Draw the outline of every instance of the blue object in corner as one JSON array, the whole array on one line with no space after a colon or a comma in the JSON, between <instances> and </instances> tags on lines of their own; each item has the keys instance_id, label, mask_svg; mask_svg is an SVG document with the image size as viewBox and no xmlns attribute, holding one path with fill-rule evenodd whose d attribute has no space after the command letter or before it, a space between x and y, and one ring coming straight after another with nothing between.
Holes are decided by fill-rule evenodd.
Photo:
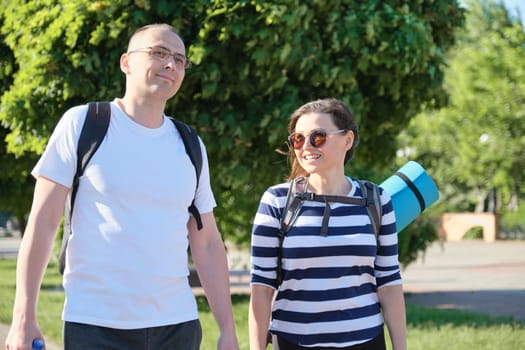
<instances>
[{"instance_id":1,"label":"blue object in corner","mask_svg":"<svg viewBox=\"0 0 525 350\"><path fill-rule=\"evenodd\" d=\"M414 161L409 161L394 174L383 182L380 186L391 196L396 218L397 228L398 233L420 215L423 210L429 207L439 199L439 193L437 187L424 168L418 163Z\"/></svg>"}]
</instances>

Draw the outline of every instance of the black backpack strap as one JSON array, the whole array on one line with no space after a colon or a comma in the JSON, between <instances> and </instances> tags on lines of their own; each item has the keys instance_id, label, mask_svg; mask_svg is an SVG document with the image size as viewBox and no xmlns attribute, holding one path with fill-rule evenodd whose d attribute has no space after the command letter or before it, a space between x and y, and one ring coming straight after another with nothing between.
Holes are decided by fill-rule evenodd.
<instances>
[{"instance_id":1,"label":"black backpack strap","mask_svg":"<svg viewBox=\"0 0 525 350\"><path fill-rule=\"evenodd\" d=\"M351 197L335 195L319 195L312 193L306 193L304 200L315 201L325 203L322 225L320 234L327 237L328 231L329 221L331 210L329 202L335 202L365 206L367 202L366 198Z\"/></svg>"},{"instance_id":2,"label":"black backpack strap","mask_svg":"<svg viewBox=\"0 0 525 350\"><path fill-rule=\"evenodd\" d=\"M366 206L368 214L370 218L374 233L376 237L376 241L378 242L379 236L379 232L381 227L382 215L382 205L378 186L374 183L369 181L363 180L359 180L359 182L363 196L366 200Z\"/></svg>"},{"instance_id":3,"label":"black backpack strap","mask_svg":"<svg viewBox=\"0 0 525 350\"><path fill-rule=\"evenodd\" d=\"M281 231L285 234L287 233L297 218L298 215L304 201L306 195L308 195L307 191L308 183L308 178L304 177L298 177L290 182L290 184L287 195L284 208L283 209L280 222L281 227Z\"/></svg>"},{"instance_id":4,"label":"black backpack strap","mask_svg":"<svg viewBox=\"0 0 525 350\"><path fill-rule=\"evenodd\" d=\"M196 174L197 183L196 190L198 189L201 171L202 170L203 160L200 143L197 132L193 128L188 125L173 118L170 118L175 125L181 136L187 153L189 157L195 168ZM195 204L195 195L191 204L188 209L189 211L194 217L196 221L198 230L201 230L203 227L202 220L199 212Z\"/></svg>"},{"instance_id":5,"label":"black backpack strap","mask_svg":"<svg viewBox=\"0 0 525 350\"><path fill-rule=\"evenodd\" d=\"M77 151L77 158L76 171L73 180L70 196L70 200L66 201L66 205L64 219L62 243L59 259L59 271L63 274L65 267L65 258L68 241L71 234L71 219L79 184L79 179L83 174L87 165L102 142L107 132L109 126L111 114L111 107L109 102L92 102L88 104L88 111L78 140Z\"/></svg>"},{"instance_id":6,"label":"black backpack strap","mask_svg":"<svg viewBox=\"0 0 525 350\"><path fill-rule=\"evenodd\" d=\"M303 204L308 185L308 178L304 177L299 177L292 180L289 187L284 207L281 214L280 227L278 234L278 238L279 242L277 254L277 277L278 285L280 285L283 279L282 266L282 249L285 236L290 229L297 218Z\"/></svg>"}]
</instances>

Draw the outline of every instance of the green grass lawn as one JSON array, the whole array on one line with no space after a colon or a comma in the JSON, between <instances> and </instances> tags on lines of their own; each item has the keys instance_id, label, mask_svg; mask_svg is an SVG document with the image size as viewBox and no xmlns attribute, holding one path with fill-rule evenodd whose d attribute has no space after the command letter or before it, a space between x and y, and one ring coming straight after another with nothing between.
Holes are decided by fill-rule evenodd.
<instances>
[{"instance_id":1,"label":"green grass lawn","mask_svg":"<svg viewBox=\"0 0 525 350\"><path fill-rule=\"evenodd\" d=\"M481 349L492 350L515 350L524 348L525 340L525 322L514 322L511 318L503 317L496 318L478 314L454 310L442 310L430 309L408 304L407 309L408 345L409 350L440 350L444 349L463 350ZM46 274L42 288L39 304L39 323L46 337L57 344L61 343L62 322L60 318L63 300L63 293L56 288L61 285L61 277L58 273L57 265L50 265ZM0 323L9 324L11 320L15 283L15 261L11 259L0 260ZM245 295L233 295L232 299L234 314L240 346L243 350L249 348L248 335L248 303L249 297ZM205 297L198 297L198 302L203 332L202 350L216 350L216 342L218 335L218 330L209 308Z\"/></svg>"}]
</instances>

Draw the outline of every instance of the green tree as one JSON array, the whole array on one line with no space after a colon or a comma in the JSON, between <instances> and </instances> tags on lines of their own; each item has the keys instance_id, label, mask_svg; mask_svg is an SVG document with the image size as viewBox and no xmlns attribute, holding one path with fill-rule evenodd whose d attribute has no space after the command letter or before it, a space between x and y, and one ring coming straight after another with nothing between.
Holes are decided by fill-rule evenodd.
<instances>
[{"instance_id":1,"label":"green tree","mask_svg":"<svg viewBox=\"0 0 525 350\"><path fill-rule=\"evenodd\" d=\"M523 200L525 173L525 123L525 36L524 29L519 20L511 16L503 4L490 1L467 1L468 11L465 30L460 33L457 46L450 54L449 67L446 71L445 83L451 96L449 105L445 108L426 112L414 118L402 139L405 149L412 151L412 157L423 160L439 184L442 196L442 210L489 211L501 213L507 210L517 210L519 199Z\"/></svg>"},{"instance_id":2,"label":"green tree","mask_svg":"<svg viewBox=\"0 0 525 350\"><path fill-rule=\"evenodd\" d=\"M31 203L34 182L30 173L31 167L35 164L37 157L33 154L28 154L20 157L16 157L12 154L7 153L4 146L4 143L0 143L0 205L1 211L5 211L13 215L18 223L21 234L25 231L26 219ZM7 133L7 129L0 126L0 139L3 139Z\"/></svg>"},{"instance_id":3,"label":"green tree","mask_svg":"<svg viewBox=\"0 0 525 350\"><path fill-rule=\"evenodd\" d=\"M24 233L26 217L31 203L33 185L33 181L29 172L36 159L36 154L27 154L23 156L17 157L13 154L7 152L5 143L1 141L0 146L0 210L8 212L15 217L20 227L21 232ZM0 50L2 64L0 66L0 91L6 91L12 83L12 75L17 68L12 51L2 42L0 42ZM0 123L0 140L4 140L10 131Z\"/></svg>"},{"instance_id":4,"label":"green tree","mask_svg":"<svg viewBox=\"0 0 525 350\"><path fill-rule=\"evenodd\" d=\"M269 185L284 180L287 174L286 160L273 149L284 147L287 119L293 110L310 99L332 96L343 100L350 105L360 124L362 143L350 167L353 172L383 168L385 172L369 172L379 181L394 168L395 138L425 102L441 103L446 99L442 84L446 50L453 44L454 30L463 23L463 11L455 0L395 1L310 1L288 0L278 2L258 1L129 1L45 0L34 2L12 0L6 3L1 31L20 68L14 73L12 87L2 94L0 120L10 130L6 138L9 151L17 155L41 152L58 118L67 108L90 100L110 99L123 93L123 79L118 67L118 59L132 30L142 25L154 22L167 22L179 28L195 67L188 73L180 93L169 103L168 113L197 127L208 148L213 186L218 202L217 214L220 230L232 240L247 243L255 210L261 194Z\"/></svg>"}]
</instances>

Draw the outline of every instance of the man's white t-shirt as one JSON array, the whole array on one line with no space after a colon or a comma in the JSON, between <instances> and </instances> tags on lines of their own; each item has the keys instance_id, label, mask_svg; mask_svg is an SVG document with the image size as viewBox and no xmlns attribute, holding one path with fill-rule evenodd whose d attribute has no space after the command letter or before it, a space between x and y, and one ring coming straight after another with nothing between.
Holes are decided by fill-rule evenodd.
<instances>
[{"instance_id":1,"label":"man's white t-shirt","mask_svg":"<svg viewBox=\"0 0 525 350\"><path fill-rule=\"evenodd\" d=\"M172 122L167 117L159 128L147 128L133 121L112 101L111 106L111 120L105 139L89 163L80 181L72 218L72 232L68 246L64 285L66 295L63 320L122 329L153 327L184 322L198 318L196 302L188 282L188 208L195 196L195 203L201 214L211 212L216 205L210 185L207 157L202 141L203 165L198 191L195 195L196 180L195 169L186 152L180 135ZM87 104L69 109L61 119L52 135L44 153L31 173L36 177L41 176L70 188L76 167L76 152L79 135L87 112Z\"/></svg>"}]
</instances>

